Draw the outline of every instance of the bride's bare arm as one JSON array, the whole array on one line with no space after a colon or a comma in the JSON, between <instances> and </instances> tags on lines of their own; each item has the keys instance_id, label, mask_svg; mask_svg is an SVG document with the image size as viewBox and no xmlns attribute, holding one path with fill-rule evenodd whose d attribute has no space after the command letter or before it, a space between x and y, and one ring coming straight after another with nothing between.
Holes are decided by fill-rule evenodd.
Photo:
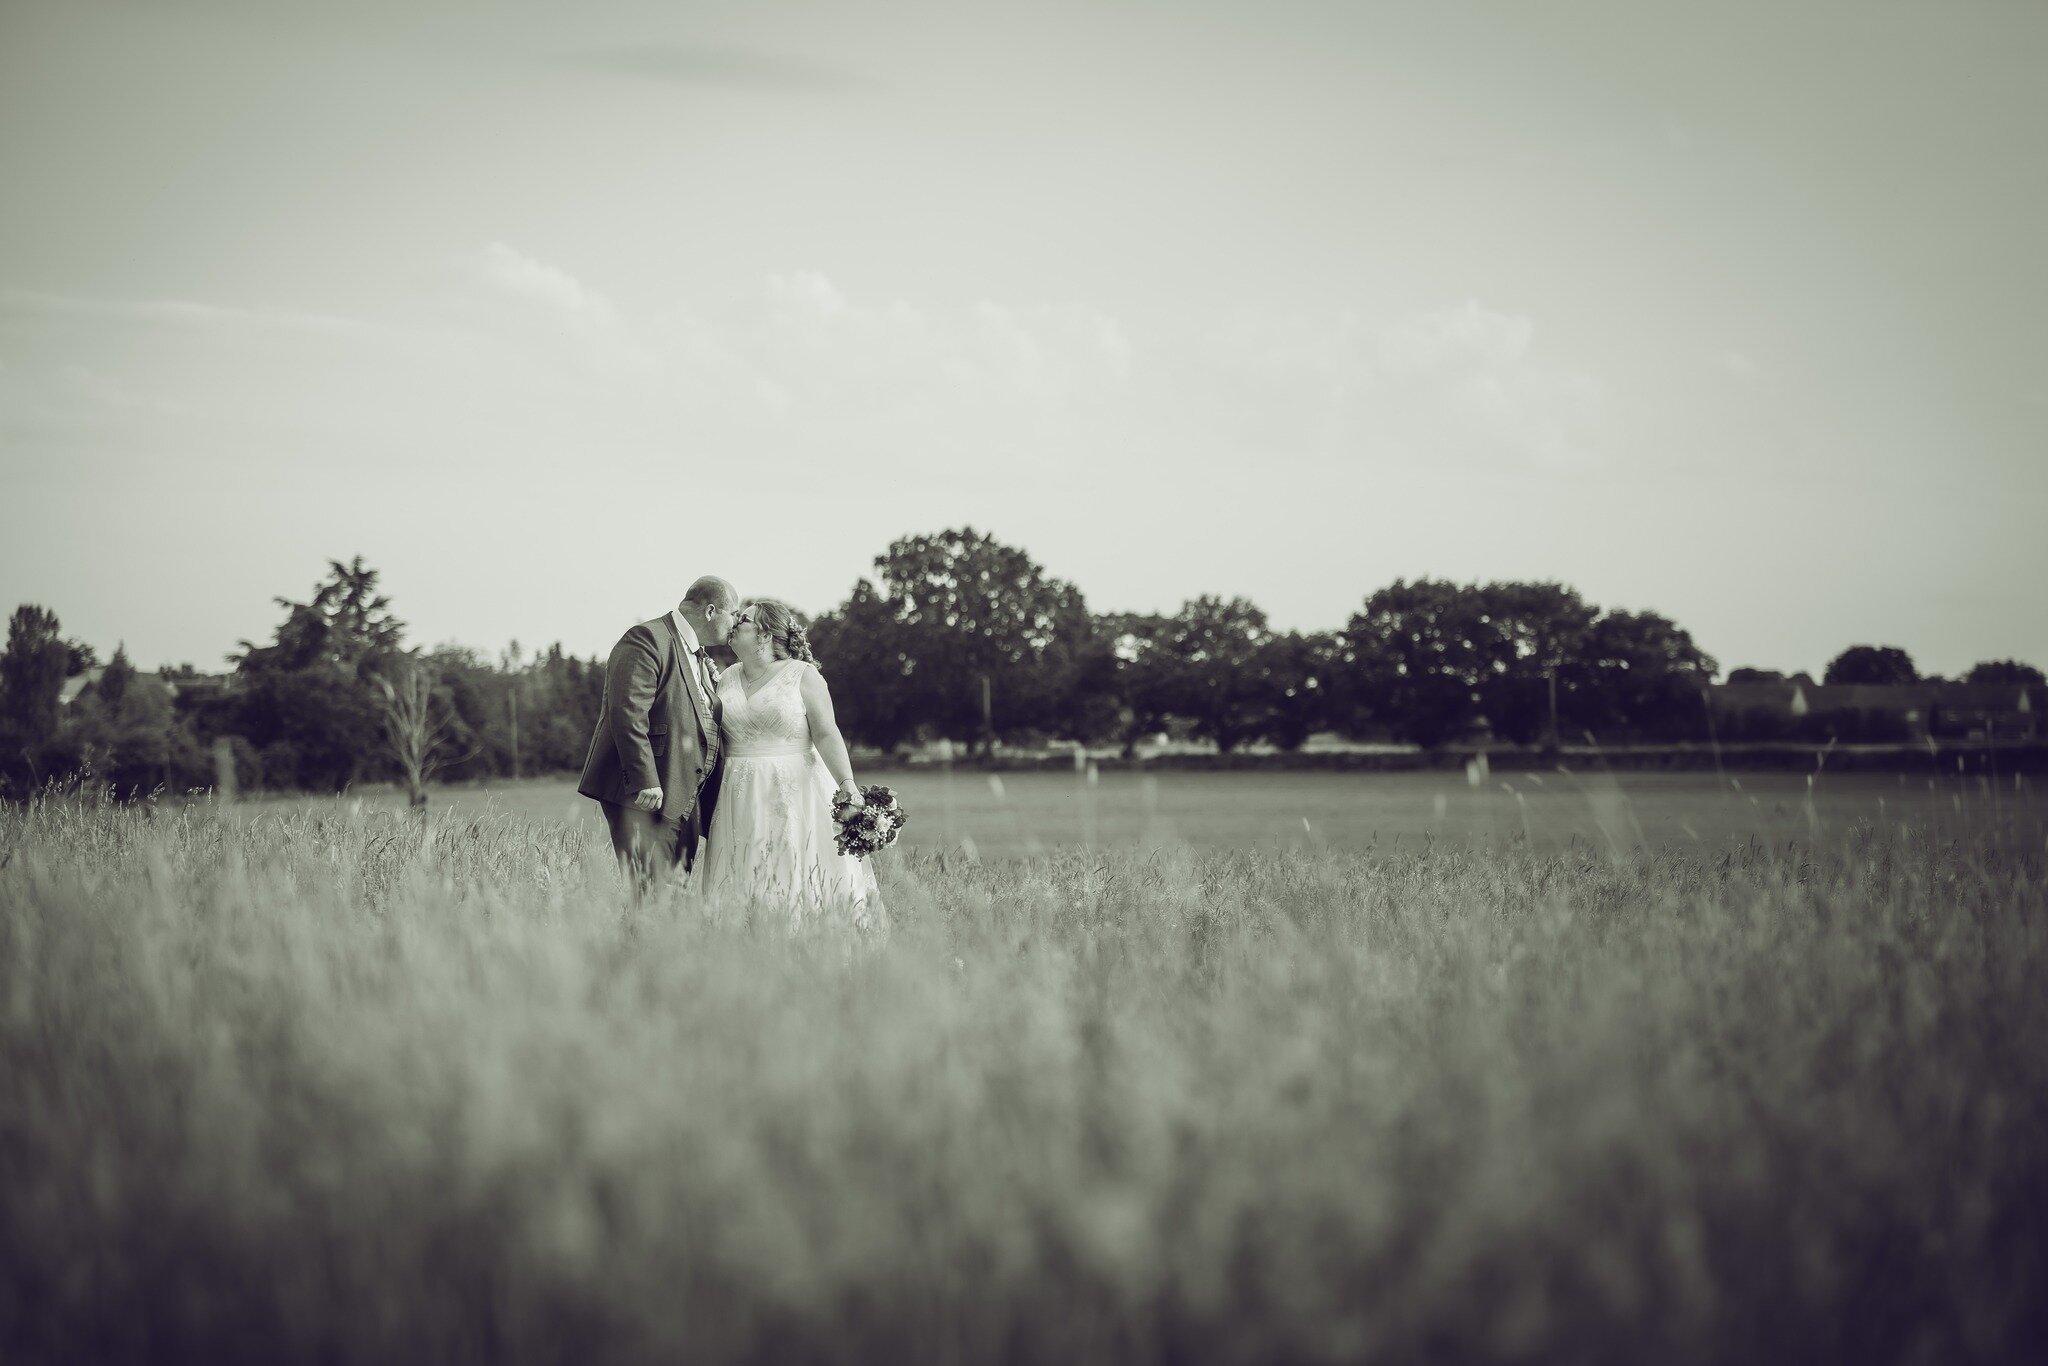
<instances>
[{"instance_id":1,"label":"bride's bare arm","mask_svg":"<svg viewBox=\"0 0 2048 1366\"><path fill-rule=\"evenodd\" d=\"M858 789L853 777L848 750L837 725L829 688L821 672L816 667L805 667L799 684L813 743L839 790L857 795Z\"/></svg>"}]
</instances>

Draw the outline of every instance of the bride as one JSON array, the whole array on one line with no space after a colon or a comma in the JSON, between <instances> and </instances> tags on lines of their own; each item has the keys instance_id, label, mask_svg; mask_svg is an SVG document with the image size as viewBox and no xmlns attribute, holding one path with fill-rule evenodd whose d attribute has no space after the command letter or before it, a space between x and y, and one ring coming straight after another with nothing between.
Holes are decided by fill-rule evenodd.
<instances>
[{"instance_id":1,"label":"bride","mask_svg":"<svg viewBox=\"0 0 2048 1366\"><path fill-rule=\"evenodd\" d=\"M872 867L860 860L837 853L832 805L835 792L857 804L861 800L827 686L793 608L775 599L754 599L735 613L729 644L740 662L718 681L724 760L721 788L708 836L703 888L711 905L749 904L787 913L791 931L824 920L867 930L880 927L881 902Z\"/></svg>"}]
</instances>

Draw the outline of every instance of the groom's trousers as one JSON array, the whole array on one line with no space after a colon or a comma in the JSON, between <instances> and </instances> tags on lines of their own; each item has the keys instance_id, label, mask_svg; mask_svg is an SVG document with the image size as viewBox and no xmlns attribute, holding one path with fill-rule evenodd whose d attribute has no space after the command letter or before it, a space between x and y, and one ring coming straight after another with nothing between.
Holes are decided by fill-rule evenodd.
<instances>
[{"instance_id":1,"label":"groom's trousers","mask_svg":"<svg viewBox=\"0 0 2048 1366\"><path fill-rule=\"evenodd\" d=\"M618 861L632 879L636 890L644 892L657 878L672 875L679 866L686 869L692 864L698 845L695 812L667 820L658 812L646 812L632 806L603 800L602 806Z\"/></svg>"}]
</instances>

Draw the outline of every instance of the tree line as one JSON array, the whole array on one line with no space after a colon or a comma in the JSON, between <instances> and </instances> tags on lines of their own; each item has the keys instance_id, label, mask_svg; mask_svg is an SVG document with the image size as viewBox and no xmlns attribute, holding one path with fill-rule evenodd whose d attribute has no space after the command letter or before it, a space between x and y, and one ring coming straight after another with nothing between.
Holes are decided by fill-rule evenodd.
<instances>
[{"instance_id":1,"label":"tree line","mask_svg":"<svg viewBox=\"0 0 2048 1366\"><path fill-rule=\"evenodd\" d=\"M1171 614L1094 613L1077 587L1049 575L1023 551L969 528L895 540L842 602L810 625L848 739L884 750L940 737L981 748L1066 741L1126 748L1158 733L1209 741L1225 752L1258 742L1292 750L1318 732L1435 746L1473 736L1532 746L1593 736L1602 741L1701 741L1713 735L1706 690L1719 668L1675 622L1654 612L1596 607L1562 583L1399 581L1370 593L1338 630L1282 632L1248 599L1198 596ZM183 666L143 675L118 648L98 680L60 707L64 683L98 664L93 646L64 638L56 615L33 605L15 611L0 666L0 779L11 793L82 775L127 792L212 786L220 775L247 787L336 791L364 781L402 781L423 801L426 782L578 770L603 698L603 661L578 659L555 645L529 657L514 643L494 660L466 647L409 648L374 568L335 561L307 600L275 599L283 615L268 643L242 642L224 678ZM1829 665L1827 683L1919 681L1904 650L1856 645ZM2042 683L2041 671L2013 661L1986 661L1966 681ZM1770 681L1783 675L1738 668L1730 681Z\"/></svg>"},{"instance_id":2,"label":"tree line","mask_svg":"<svg viewBox=\"0 0 2048 1366\"><path fill-rule=\"evenodd\" d=\"M1252 742L1293 749L1318 732L1433 746L1478 735L1526 746L1577 740L1670 742L1715 739L1705 691L1719 668L1682 627L1657 612L1599 608L1562 583L1400 581L1369 594L1341 629L1318 632L1280 631L1246 598L1197 597L1172 614L1090 613L1078 588L1048 575L1023 552L969 528L895 541L842 604L812 625L813 645L833 677L835 702L847 733L884 749L929 731L979 743L1056 738L1134 746L1140 737L1165 732L1206 739L1226 752ZM1896 647L1855 646L1829 664L1828 682L1918 681L1909 657ZM2010 660L1976 665L1969 682L2042 682L2041 671ZM1760 681L1783 676L1739 668L1732 677Z\"/></svg>"},{"instance_id":3,"label":"tree line","mask_svg":"<svg viewBox=\"0 0 2048 1366\"><path fill-rule=\"evenodd\" d=\"M603 693L603 661L577 659L556 645L529 656L515 642L494 660L466 647L407 648L404 627L378 589L379 574L358 559L334 563L307 601L277 598L283 616L268 643L241 642L226 676L203 674L188 665L142 674L118 648L97 680L60 708L64 682L98 664L90 645L64 639L57 616L37 606L16 609L0 669L0 782L14 795L57 781L103 781L122 794L211 787L223 776L248 789L338 791L368 781L405 781L419 797L426 778L466 779L548 773L580 768Z\"/></svg>"}]
</instances>

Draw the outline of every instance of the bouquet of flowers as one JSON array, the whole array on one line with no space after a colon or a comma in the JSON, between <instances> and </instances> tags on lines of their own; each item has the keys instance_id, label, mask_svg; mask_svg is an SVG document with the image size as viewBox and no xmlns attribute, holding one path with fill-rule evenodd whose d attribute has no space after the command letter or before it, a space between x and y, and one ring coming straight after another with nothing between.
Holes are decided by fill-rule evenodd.
<instances>
[{"instance_id":1,"label":"bouquet of flowers","mask_svg":"<svg viewBox=\"0 0 2048 1366\"><path fill-rule=\"evenodd\" d=\"M839 853L861 858L893 844L907 817L893 790L885 786L875 785L860 790L864 805L855 806L847 793L836 794L833 803L833 817L838 826L836 842Z\"/></svg>"}]
</instances>

